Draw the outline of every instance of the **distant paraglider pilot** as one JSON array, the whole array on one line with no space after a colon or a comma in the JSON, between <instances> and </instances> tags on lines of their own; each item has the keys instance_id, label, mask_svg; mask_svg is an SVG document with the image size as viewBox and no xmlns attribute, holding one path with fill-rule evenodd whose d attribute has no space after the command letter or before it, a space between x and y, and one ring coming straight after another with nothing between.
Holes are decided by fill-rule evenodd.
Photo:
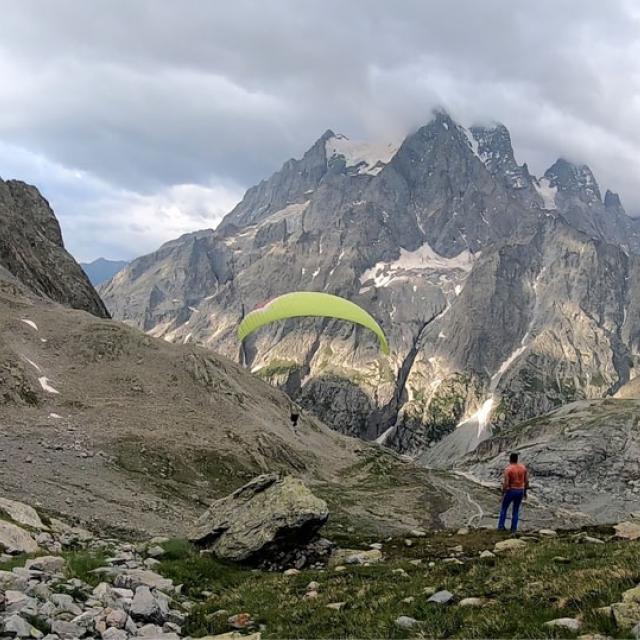
<instances>
[{"instance_id":1,"label":"distant paraglider pilot","mask_svg":"<svg viewBox=\"0 0 640 640\"><path fill-rule=\"evenodd\" d=\"M510 453L510 464L505 469L503 474L502 491L503 496L498 526L498 530L505 530L505 524L509 507L512 506L511 527L511 533L516 533L518 525L520 507L523 499L526 499L529 482L528 471L526 467L518 462L518 453Z\"/></svg>"}]
</instances>

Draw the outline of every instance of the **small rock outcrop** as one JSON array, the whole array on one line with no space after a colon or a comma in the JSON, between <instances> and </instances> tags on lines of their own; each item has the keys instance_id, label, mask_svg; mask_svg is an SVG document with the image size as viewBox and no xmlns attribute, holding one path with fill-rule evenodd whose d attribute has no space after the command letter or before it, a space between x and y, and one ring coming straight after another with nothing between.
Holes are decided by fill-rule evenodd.
<instances>
[{"instance_id":1,"label":"small rock outcrop","mask_svg":"<svg viewBox=\"0 0 640 640\"><path fill-rule=\"evenodd\" d=\"M282 478L274 474L266 474L257 477L225 498L215 501L211 506L198 520L190 537L195 544L212 552L219 558L240 562L260 563L267 558L275 557L284 548L299 548L309 543L329 516L327 504L312 494L301 480L288 476Z\"/></svg>"},{"instance_id":2,"label":"small rock outcrop","mask_svg":"<svg viewBox=\"0 0 640 640\"><path fill-rule=\"evenodd\" d=\"M633 540L640 538L640 520L633 519L618 523L614 527L616 532L615 536L620 539Z\"/></svg>"},{"instance_id":3,"label":"small rock outcrop","mask_svg":"<svg viewBox=\"0 0 640 640\"><path fill-rule=\"evenodd\" d=\"M38 545L31 535L25 530L15 524L0 520L0 550L7 554L34 553L38 550Z\"/></svg>"}]
</instances>

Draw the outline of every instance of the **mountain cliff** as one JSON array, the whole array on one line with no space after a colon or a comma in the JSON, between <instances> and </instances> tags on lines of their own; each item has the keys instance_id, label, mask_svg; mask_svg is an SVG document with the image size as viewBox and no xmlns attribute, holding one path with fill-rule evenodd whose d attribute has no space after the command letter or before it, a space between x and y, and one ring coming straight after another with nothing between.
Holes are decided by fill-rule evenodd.
<instances>
[{"instance_id":1,"label":"mountain cliff","mask_svg":"<svg viewBox=\"0 0 640 640\"><path fill-rule=\"evenodd\" d=\"M297 320L267 327L245 345L246 363L255 374L278 386L335 429L418 455L430 466L442 466L472 450L490 434L571 401L611 395L634 375L638 350L638 223L626 215L618 197L608 191L604 199L590 169L560 159L539 179L515 159L508 130L502 125L464 128L440 111L430 121L399 144L364 144L328 130L300 160L290 160L270 178L251 189L217 229L188 234L133 262L99 290L114 316L168 341L200 344L238 360L240 353L234 330L244 314L267 299L290 290L318 290L345 296L368 309L380 321L390 340L391 356L381 358L371 335L351 326L328 320Z\"/></svg>"},{"instance_id":2,"label":"mountain cliff","mask_svg":"<svg viewBox=\"0 0 640 640\"><path fill-rule=\"evenodd\" d=\"M79 265L65 249L59 224L48 203L35 187L16 180L4 181L0 179L0 264L33 292L74 308L85 310L99 317L108 317L108 313L103 303Z\"/></svg>"}]
</instances>

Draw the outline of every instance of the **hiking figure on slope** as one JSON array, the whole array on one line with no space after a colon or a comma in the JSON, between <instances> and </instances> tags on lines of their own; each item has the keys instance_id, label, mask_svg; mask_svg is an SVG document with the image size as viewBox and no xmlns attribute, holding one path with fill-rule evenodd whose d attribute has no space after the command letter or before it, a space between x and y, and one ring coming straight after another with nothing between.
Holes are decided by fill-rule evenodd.
<instances>
[{"instance_id":1,"label":"hiking figure on slope","mask_svg":"<svg viewBox=\"0 0 640 640\"><path fill-rule=\"evenodd\" d=\"M505 469L503 474L502 491L503 496L498 525L498 530L505 530L505 524L509 507L512 506L511 529L511 533L516 533L518 525L519 512L522 501L527 498L527 491L529 487L529 482L528 471L526 467L518 462L518 453L510 453L510 464Z\"/></svg>"}]
</instances>

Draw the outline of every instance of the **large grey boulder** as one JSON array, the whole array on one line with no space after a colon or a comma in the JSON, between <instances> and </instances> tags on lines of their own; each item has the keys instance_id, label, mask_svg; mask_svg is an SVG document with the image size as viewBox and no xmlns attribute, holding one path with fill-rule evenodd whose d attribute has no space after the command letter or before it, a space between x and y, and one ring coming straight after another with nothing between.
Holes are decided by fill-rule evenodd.
<instances>
[{"instance_id":1,"label":"large grey boulder","mask_svg":"<svg viewBox=\"0 0 640 640\"><path fill-rule=\"evenodd\" d=\"M215 501L207 512L200 516L189 538L200 547L207 548L221 558L236 561L249 561L258 560L285 546L295 547L307 543L327 520L329 513L325 501L313 495L301 480L288 476L281 478L273 473L257 477L225 498Z\"/></svg>"}]
</instances>

